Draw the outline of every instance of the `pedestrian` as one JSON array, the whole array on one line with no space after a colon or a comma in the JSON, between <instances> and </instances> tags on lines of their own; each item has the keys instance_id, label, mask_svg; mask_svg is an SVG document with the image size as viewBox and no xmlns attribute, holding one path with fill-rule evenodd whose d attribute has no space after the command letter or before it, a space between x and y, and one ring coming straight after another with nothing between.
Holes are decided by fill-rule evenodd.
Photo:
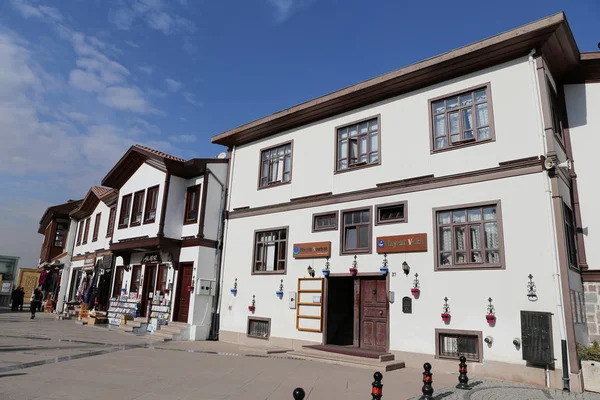
<instances>
[{"instance_id":1,"label":"pedestrian","mask_svg":"<svg viewBox=\"0 0 600 400\"><path fill-rule=\"evenodd\" d=\"M18 303L17 302L18 292L18 288L15 288L11 293L11 311L16 311Z\"/></svg>"},{"instance_id":2,"label":"pedestrian","mask_svg":"<svg viewBox=\"0 0 600 400\"><path fill-rule=\"evenodd\" d=\"M23 311L24 297L25 295L24 288L22 287L19 288L19 293L18 298L20 311Z\"/></svg>"},{"instance_id":3,"label":"pedestrian","mask_svg":"<svg viewBox=\"0 0 600 400\"><path fill-rule=\"evenodd\" d=\"M31 315L31 319L35 319L35 314L37 309L41 303L43 297L42 292L38 289L40 288L35 288L35 289L32 295L30 306Z\"/></svg>"}]
</instances>

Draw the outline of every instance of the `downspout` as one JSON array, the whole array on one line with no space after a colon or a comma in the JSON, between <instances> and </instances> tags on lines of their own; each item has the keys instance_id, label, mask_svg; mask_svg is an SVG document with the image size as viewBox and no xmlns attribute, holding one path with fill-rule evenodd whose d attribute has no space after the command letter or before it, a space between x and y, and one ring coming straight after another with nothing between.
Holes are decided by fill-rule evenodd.
<instances>
[{"instance_id":1,"label":"downspout","mask_svg":"<svg viewBox=\"0 0 600 400\"><path fill-rule=\"evenodd\" d=\"M168 199L169 190L171 173L168 170L166 173L164 186L164 190L161 209L161 214L159 222L159 226L157 236L160 237L164 237L164 229Z\"/></svg>"},{"instance_id":2,"label":"downspout","mask_svg":"<svg viewBox=\"0 0 600 400\"><path fill-rule=\"evenodd\" d=\"M219 219L217 235L217 246L215 254L214 266L216 283L215 295L212 301L212 312L210 330L208 340L218 340L218 319L217 308L221 287L219 278L221 274L221 255L223 239L223 233L224 211L226 196L226 186L207 166L206 170L210 176L211 174L221 187L221 196L219 208ZM208 179L204 184L208 186Z\"/></svg>"},{"instance_id":3,"label":"downspout","mask_svg":"<svg viewBox=\"0 0 600 400\"><path fill-rule=\"evenodd\" d=\"M558 321L561 340L563 380L563 390L569 391L569 372L568 357L566 357L566 325L564 315L564 308L562 300L561 278L556 228L553 207L553 201L550 178L546 173L544 176L544 183L547 201L547 219L553 242L553 266L554 270L553 277ZM534 48L529 54L530 73L534 90L538 120L540 127L540 145L543 156L547 154L547 149L543 116L541 111L542 103L540 96L540 83L537 78L537 69L536 62L533 56L536 52ZM550 383L548 379L547 385L550 387Z\"/></svg>"}]
</instances>

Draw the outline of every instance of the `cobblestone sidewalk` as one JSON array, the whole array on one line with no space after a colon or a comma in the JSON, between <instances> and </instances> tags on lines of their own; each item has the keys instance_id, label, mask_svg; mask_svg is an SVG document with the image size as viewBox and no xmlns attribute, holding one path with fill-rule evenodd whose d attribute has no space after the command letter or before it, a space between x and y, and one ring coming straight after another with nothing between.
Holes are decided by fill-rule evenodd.
<instances>
[{"instance_id":1,"label":"cobblestone sidewalk","mask_svg":"<svg viewBox=\"0 0 600 400\"><path fill-rule=\"evenodd\" d=\"M473 388L470 390L460 390L453 387L443 389L435 390L434 397L437 400L538 400L557 399L600 400L600 394L588 392L580 393L570 393L552 389L547 389L539 388L507 382L491 380L480 380L476 379L468 384ZM384 398L390 393L385 393L385 386L384 389ZM413 400L418 400L419 396L410 399Z\"/></svg>"}]
</instances>

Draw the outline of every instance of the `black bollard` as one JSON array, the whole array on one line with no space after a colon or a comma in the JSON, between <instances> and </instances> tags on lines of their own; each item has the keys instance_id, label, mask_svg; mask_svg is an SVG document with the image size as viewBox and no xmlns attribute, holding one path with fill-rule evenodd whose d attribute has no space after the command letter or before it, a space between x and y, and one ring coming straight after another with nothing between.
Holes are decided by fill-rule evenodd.
<instances>
[{"instance_id":1,"label":"black bollard","mask_svg":"<svg viewBox=\"0 0 600 400\"><path fill-rule=\"evenodd\" d=\"M380 400L382 397L382 389L383 385L381 382L383 377L381 373L377 372L373 375L374 379L374 380L372 384L372 400Z\"/></svg>"},{"instance_id":2,"label":"black bollard","mask_svg":"<svg viewBox=\"0 0 600 400\"><path fill-rule=\"evenodd\" d=\"M430 363L425 363L423 367L424 368L423 377L423 384L422 391L423 395L418 400L432 400L434 399L432 395L434 391L432 385L432 373L430 372L432 367Z\"/></svg>"},{"instance_id":3,"label":"black bollard","mask_svg":"<svg viewBox=\"0 0 600 400\"><path fill-rule=\"evenodd\" d=\"M301 388L296 388L293 392L293 398L296 400L303 400L305 397L305 391Z\"/></svg>"},{"instance_id":4,"label":"black bollard","mask_svg":"<svg viewBox=\"0 0 600 400\"><path fill-rule=\"evenodd\" d=\"M456 388L466 390L470 390L472 389L468 386L468 382L469 380L467 374L467 370L466 357L462 356L460 356L459 361L460 359L459 368L459 383L456 387Z\"/></svg>"}]
</instances>

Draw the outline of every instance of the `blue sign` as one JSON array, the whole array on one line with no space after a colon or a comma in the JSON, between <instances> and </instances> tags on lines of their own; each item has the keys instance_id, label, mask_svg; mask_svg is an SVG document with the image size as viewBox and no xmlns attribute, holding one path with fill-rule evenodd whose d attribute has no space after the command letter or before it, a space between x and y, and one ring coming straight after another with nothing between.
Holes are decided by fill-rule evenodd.
<instances>
[{"instance_id":1,"label":"blue sign","mask_svg":"<svg viewBox=\"0 0 600 400\"><path fill-rule=\"evenodd\" d=\"M384 247L384 240L378 240L377 245L380 248Z\"/></svg>"},{"instance_id":2,"label":"blue sign","mask_svg":"<svg viewBox=\"0 0 600 400\"><path fill-rule=\"evenodd\" d=\"M295 255L299 254L300 250L298 246L296 246L293 248L293 252Z\"/></svg>"}]
</instances>

